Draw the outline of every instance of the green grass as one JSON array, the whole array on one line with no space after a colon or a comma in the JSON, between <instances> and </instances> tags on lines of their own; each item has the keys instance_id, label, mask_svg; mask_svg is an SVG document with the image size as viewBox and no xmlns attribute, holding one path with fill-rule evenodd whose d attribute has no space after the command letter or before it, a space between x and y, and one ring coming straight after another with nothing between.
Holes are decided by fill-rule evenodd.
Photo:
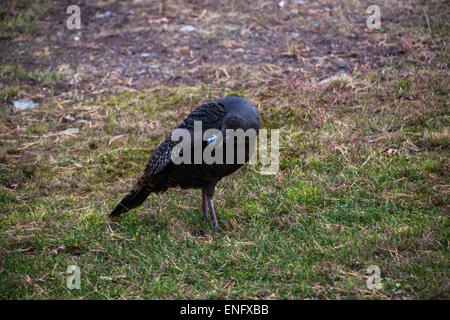
<instances>
[{"instance_id":1,"label":"green grass","mask_svg":"<svg viewBox=\"0 0 450 320\"><path fill-rule=\"evenodd\" d=\"M0 27L0 36L10 36L17 35L21 33L27 33L31 34L35 32L39 25L40 19L45 18L46 9L50 6L50 2L47 0L38 0L34 1L26 0L16 0L5 3L0 6L0 16L1 20Z\"/></svg>"},{"instance_id":2,"label":"green grass","mask_svg":"<svg viewBox=\"0 0 450 320\"><path fill-rule=\"evenodd\" d=\"M9 81L26 81L33 80L43 84L53 84L61 82L65 80L67 75L63 73L59 72L42 71L36 72L30 72L26 70L20 65L15 66L13 65L0 65L0 80Z\"/></svg>"},{"instance_id":3,"label":"green grass","mask_svg":"<svg viewBox=\"0 0 450 320\"><path fill-rule=\"evenodd\" d=\"M295 83L247 88L207 82L195 87L156 88L108 96L76 97L68 101L46 96L36 109L19 113L0 112L0 298L5 299L310 299L449 299L450 232L449 213L449 161L448 54L440 41L448 38L448 23L429 13L433 34L429 33L427 25L418 23L406 28L393 22L382 25L398 35L407 33L416 49L406 49L398 64L390 64L384 73L379 70L355 72L347 78L330 82L326 85ZM216 210L221 228L218 232L202 219L200 191L172 189L162 195L151 195L141 207L113 221L106 217L140 175L151 152L191 110L202 103L230 94L246 97L258 107L264 128L280 129L280 171L272 176L259 175L259 166L247 166L219 183L215 197ZM1 104L27 91L18 85L31 79L41 82L58 83L65 79L62 75L3 64L0 68L0 79L9 85L2 88ZM3 31L18 28L31 33L33 18L16 12L2 23ZM383 289L370 291L366 285L371 264L380 267ZM69 265L77 265L81 271L81 289L69 290L66 285ZM339 12L337 30L344 35L354 33L356 26L349 23L346 15ZM424 50L431 42L438 58L429 62ZM250 69L243 69L238 77L259 77ZM294 43L287 43L287 52L298 54ZM61 120L69 114L77 120L72 123ZM78 128L79 132L67 134L67 128ZM354 10L351 2L344 10ZM25 25L20 22L21 17L27 17Z\"/></svg>"},{"instance_id":4,"label":"green grass","mask_svg":"<svg viewBox=\"0 0 450 320\"><path fill-rule=\"evenodd\" d=\"M357 75L353 78L356 87L370 87L365 90L333 85L293 92L278 88L245 90L242 95L260 103L261 117L275 128L281 128L281 170L276 176L263 176L257 173L258 167L250 166L220 182L216 202L221 230L216 232L201 218L200 193L194 190L172 190L162 195L152 195L143 206L117 221L110 221L106 216L139 175L150 153L170 130L195 106L215 95L216 91L205 88L165 88L114 96L99 101L66 107L84 121L73 125L82 129L74 135L54 134L55 125L37 123L29 125L24 135L6 140L3 147L7 161L1 162L2 182L1 251L2 257L0 289L2 298L358 298L407 298L448 297L448 292L438 293L447 282L449 255L448 250L449 232L447 188L448 184L448 133L442 138L448 113L440 108L446 97L433 92L445 92L448 85L439 75L424 73L410 79L409 93L435 99L433 105L420 109L420 104L403 104L399 96L389 101L383 112L377 112L378 98L394 94L399 87L389 85L395 78ZM372 264L381 268L383 289L373 291L366 288L367 268ZM66 288L67 268L71 264L81 268L81 290ZM23 146L36 141L31 149L42 152L11 163L17 153L11 147L13 142ZM65 112L48 104L28 114L37 119L50 113L55 119ZM50 253L60 245L77 246L82 250L62 250L56 255ZM409 152L410 145L421 147L421 152ZM332 100L337 94L343 100L334 106ZM17 182L20 186L14 191L5 187ZM438 132L442 135L437 139L424 132ZM434 81L434 90L429 90L429 81ZM413 114L405 124L404 117Z\"/></svg>"}]
</instances>

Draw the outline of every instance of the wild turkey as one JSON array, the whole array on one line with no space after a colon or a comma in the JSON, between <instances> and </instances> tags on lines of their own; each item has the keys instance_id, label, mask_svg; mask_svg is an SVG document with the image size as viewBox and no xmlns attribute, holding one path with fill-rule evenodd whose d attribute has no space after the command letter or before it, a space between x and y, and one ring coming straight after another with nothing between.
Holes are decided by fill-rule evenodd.
<instances>
[{"instance_id":1,"label":"wild turkey","mask_svg":"<svg viewBox=\"0 0 450 320\"><path fill-rule=\"evenodd\" d=\"M130 192L126 195L111 213L110 217L117 216L134 208L143 203L150 193L156 193L163 192L172 187L191 188L197 188L202 189L204 219L208 219L208 206L211 211L214 227L219 228L212 199L214 194L216 184L224 177L239 169L250 157L255 144L254 140L244 139L245 154L244 161L237 161L238 149L244 143L238 144L236 138L229 138L228 129L241 129L246 132L252 128L257 135L260 127L260 118L257 110L249 101L241 98L229 96L202 105L193 111L176 129L187 129L190 135L194 136L195 121L201 121L202 129L202 138L204 132L209 129L218 129L222 134L222 138L216 140L217 136L213 136L208 139L201 139L202 152L211 142L217 143L217 150L221 150L224 160L213 163L204 161L203 156L200 162L183 163L177 164L171 159L172 152L180 140L172 139L170 135L159 145L151 156L141 177ZM233 161L227 161L227 146L233 142L234 156ZM194 140L186 150L194 152Z\"/></svg>"}]
</instances>

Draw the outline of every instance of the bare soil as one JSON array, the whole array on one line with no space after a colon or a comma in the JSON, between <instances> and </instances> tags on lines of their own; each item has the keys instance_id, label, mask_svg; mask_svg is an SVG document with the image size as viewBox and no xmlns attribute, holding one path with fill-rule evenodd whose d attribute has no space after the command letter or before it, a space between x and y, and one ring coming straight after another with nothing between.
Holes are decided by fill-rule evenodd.
<instances>
[{"instance_id":1,"label":"bare soil","mask_svg":"<svg viewBox=\"0 0 450 320\"><path fill-rule=\"evenodd\" d=\"M335 74L365 68L381 68L387 63L391 63L405 52L392 41L393 34L366 28L368 2L355 5L334 1L285 1L283 8L275 1L83 1L61 0L51 2L51 6L42 9L38 24L33 34L19 34L3 37L3 49L0 58L2 64L21 65L29 71L37 69L53 72L70 72L70 79L52 86L52 92L56 95L67 93L74 94L116 92L159 86L171 86L208 84L222 82L232 87L242 88L268 84L277 84L283 81L293 82L306 80L316 82ZM80 5L82 26L80 30L69 30L66 26L67 15L66 10L70 4ZM383 24L388 26L391 19L409 19L403 5L402 9L393 7L383 8ZM31 81L31 91L43 91L43 86L34 86ZM192 31L182 31L187 25L196 29Z\"/></svg>"}]
</instances>

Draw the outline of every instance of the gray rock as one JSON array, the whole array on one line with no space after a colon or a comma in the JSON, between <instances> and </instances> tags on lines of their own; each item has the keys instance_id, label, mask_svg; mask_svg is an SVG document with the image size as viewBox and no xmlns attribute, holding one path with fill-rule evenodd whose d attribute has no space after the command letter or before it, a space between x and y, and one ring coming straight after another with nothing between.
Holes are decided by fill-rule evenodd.
<instances>
[{"instance_id":1,"label":"gray rock","mask_svg":"<svg viewBox=\"0 0 450 320\"><path fill-rule=\"evenodd\" d=\"M338 80L342 80L346 81L351 82L352 78L350 75L344 72L338 72L337 74L331 77L324 79L318 83L321 84L325 84Z\"/></svg>"},{"instance_id":2,"label":"gray rock","mask_svg":"<svg viewBox=\"0 0 450 320\"><path fill-rule=\"evenodd\" d=\"M39 106L40 105L32 100L24 99L17 99L19 100L14 100L12 101L14 106L17 111L21 111L33 109Z\"/></svg>"},{"instance_id":3,"label":"gray rock","mask_svg":"<svg viewBox=\"0 0 450 320\"><path fill-rule=\"evenodd\" d=\"M63 117L63 121L66 122L75 122L76 119L72 116L70 115L66 115Z\"/></svg>"},{"instance_id":4,"label":"gray rock","mask_svg":"<svg viewBox=\"0 0 450 320\"><path fill-rule=\"evenodd\" d=\"M62 132L65 134L71 134L78 133L80 131L79 128L69 128L65 130Z\"/></svg>"},{"instance_id":5,"label":"gray rock","mask_svg":"<svg viewBox=\"0 0 450 320\"><path fill-rule=\"evenodd\" d=\"M184 32L192 32L197 30L196 27L195 27L191 25L187 25L179 29L179 31Z\"/></svg>"},{"instance_id":6,"label":"gray rock","mask_svg":"<svg viewBox=\"0 0 450 320\"><path fill-rule=\"evenodd\" d=\"M96 18L99 19L103 18L108 17L112 14L110 11L107 11L103 13L97 15Z\"/></svg>"}]
</instances>

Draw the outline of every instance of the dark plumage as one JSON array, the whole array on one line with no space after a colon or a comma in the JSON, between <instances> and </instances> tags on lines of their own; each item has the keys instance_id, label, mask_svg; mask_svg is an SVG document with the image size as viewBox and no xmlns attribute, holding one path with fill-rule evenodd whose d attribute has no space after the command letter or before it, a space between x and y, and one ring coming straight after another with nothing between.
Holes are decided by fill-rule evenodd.
<instances>
[{"instance_id":1,"label":"dark plumage","mask_svg":"<svg viewBox=\"0 0 450 320\"><path fill-rule=\"evenodd\" d=\"M170 135L159 145L151 156L141 177L130 192L126 195L111 213L111 217L116 216L135 208L144 202L150 193L156 193L163 192L172 187L191 188L197 188L202 189L203 205L203 214L207 219L208 207L211 211L214 226L218 228L214 207L212 199L216 184L224 177L239 169L244 164L238 163L227 164L225 160L227 143L235 142L235 161L238 146L235 140L226 138L226 129L241 129L245 131L249 129L255 129L257 134L260 127L260 119L256 108L247 100L235 97L228 97L204 104L193 111L177 128L189 130L192 137L194 130L194 121L201 121L203 133L206 129L217 129L222 132L224 139L219 146L223 149L224 164L207 164L203 161L199 164L184 164L174 164L171 158L172 150L179 141L171 141ZM250 140L245 140L245 163L249 160L250 154L253 146L250 145ZM201 141L203 150L210 141ZM194 141L191 146L193 160Z\"/></svg>"}]
</instances>

